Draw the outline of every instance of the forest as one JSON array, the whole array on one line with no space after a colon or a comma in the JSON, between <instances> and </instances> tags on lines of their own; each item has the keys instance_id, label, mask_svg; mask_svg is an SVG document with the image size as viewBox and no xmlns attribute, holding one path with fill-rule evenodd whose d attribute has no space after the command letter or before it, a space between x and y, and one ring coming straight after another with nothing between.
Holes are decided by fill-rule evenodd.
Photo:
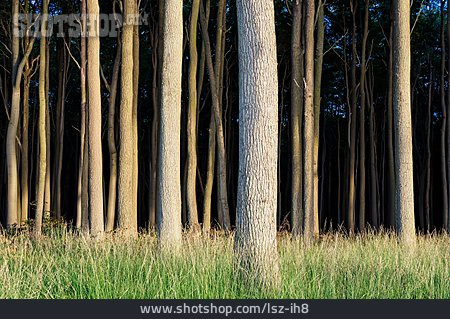
<instances>
[{"instance_id":1,"label":"forest","mask_svg":"<svg viewBox=\"0 0 450 319\"><path fill-rule=\"evenodd\" d=\"M116 298L115 291L125 297L186 298L301 297L328 298L449 298L450 222L450 82L450 7L445 0L9 0L0 2L0 165L0 297L53 298ZM57 279L45 271L46 265L55 271L66 269ZM185 273L187 277L170 289L170 280ZM97 281L83 277L85 272L101 274ZM136 284L141 280L155 283L148 286ZM373 268L382 267L382 271L373 275Z\"/></svg>"}]
</instances>

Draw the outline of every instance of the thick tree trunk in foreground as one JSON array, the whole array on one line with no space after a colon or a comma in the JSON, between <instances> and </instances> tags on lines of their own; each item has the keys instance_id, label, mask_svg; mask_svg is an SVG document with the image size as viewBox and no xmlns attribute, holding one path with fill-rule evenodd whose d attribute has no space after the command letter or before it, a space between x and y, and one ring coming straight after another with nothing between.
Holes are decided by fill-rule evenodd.
<instances>
[{"instance_id":1,"label":"thick tree trunk in foreground","mask_svg":"<svg viewBox=\"0 0 450 319\"><path fill-rule=\"evenodd\" d=\"M273 2L268 0L238 0L237 4L239 43L239 106L239 127L240 131L239 140L239 170L237 216L235 248L240 268L239 273L249 280L254 280L265 287L276 287L280 282L276 234L277 188L278 110L277 60ZM259 50L256 56L253 50L256 46Z\"/></svg>"},{"instance_id":2,"label":"thick tree trunk in foreground","mask_svg":"<svg viewBox=\"0 0 450 319\"><path fill-rule=\"evenodd\" d=\"M102 166L101 123L101 98L100 75L100 59L99 16L99 9L98 0L87 0L87 11L89 15L90 22L88 25L89 38L88 39L87 54L89 57L89 62L87 67L89 107L88 126L89 133L88 137L89 183L89 217L90 233L92 237L101 237L104 231L103 204Z\"/></svg>"},{"instance_id":3,"label":"thick tree trunk in foreground","mask_svg":"<svg viewBox=\"0 0 450 319\"><path fill-rule=\"evenodd\" d=\"M163 46L162 72L160 86L160 100L161 104L160 111L160 137L158 171L158 239L160 247L164 250L180 249L181 243L181 201L180 160L181 98L182 55L183 47L183 29L182 0L167 0L164 5Z\"/></svg>"},{"instance_id":4,"label":"thick tree trunk in foreground","mask_svg":"<svg viewBox=\"0 0 450 319\"><path fill-rule=\"evenodd\" d=\"M408 243L415 243L414 203L413 182L412 132L411 125L411 108L410 66L411 62L410 57L410 11L409 2L401 0L395 0L393 5L394 23L393 50L393 97L395 137L395 144L396 148L395 157L395 165L396 169L395 180L395 199L396 225L401 241Z\"/></svg>"}]
</instances>

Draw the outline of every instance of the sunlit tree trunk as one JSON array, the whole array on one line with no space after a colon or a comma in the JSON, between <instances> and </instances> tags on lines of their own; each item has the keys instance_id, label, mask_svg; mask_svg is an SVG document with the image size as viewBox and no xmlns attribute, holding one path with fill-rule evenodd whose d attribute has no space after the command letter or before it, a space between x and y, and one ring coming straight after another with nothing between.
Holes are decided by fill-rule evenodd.
<instances>
[{"instance_id":1,"label":"sunlit tree trunk","mask_svg":"<svg viewBox=\"0 0 450 319\"><path fill-rule=\"evenodd\" d=\"M276 44L273 2L268 0L237 0L239 48L239 168L237 215L235 249L238 259L239 271L246 281L255 281L265 287L276 287L280 282L278 256L276 238L278 135L278 93ZM258 47L258 55L254 55L254 47ZM312 92L310 92L311 98L310 104L312 109Z\"/></svg>"},{"instance_id":2,"label":"sunlit tree trunk","mask_svg":"<svg viewBox=\"0 0 450 319\"><path fill-rule=\"evenodd\" d=\"M320 0L318 2L317 36L316 43L314 86L314 218L314 236L319 237L319 155L320 133L320 126L321 86L323 62L323 51L325 27L324 22L324 3Z\"/></svg>"},{"instance_id":3,"label":"sunlit tree trunk","mask_svg":"<svg viewBox=\"0 0 450 319\"><path fill-rule=\"evenodd\" d=\"M89 35L87 47L87 54L89 57L89 62L87 66L88 84L89 111L88 122L88 157L89 165L88 169L89 199L89 215L90 235L95 238L101 237L104 231L103 190L102 162L101 127L101 98L100 75L100 61L99 12L98 0L87 0L87 11L89 15L88 31Z\"/></svg>"},{"instance_id":4,"label":"sunlit tree trunk","mask_svg":"<svg viewBox=\"0 0 450 319\"><path fill-rule=\"evenodd\" d=\"M394 0L393 4L394 24L393 49L393 99L395 132L394 136L396 149L395 156L395 163L396 171L395 178L396 186L395 184L396 225L401 241L411 244L415 243L414 204L413 181L412 133L411 126L411 110L410 106L411 102L410 71L411 62L410 53L410 9L409 2L401 0Z\"/></svg>"},{"instance_id":5,"label":"sunlit tree trunk","mask_svg":"<svg viewBox=\"0 0 450 319\"><path fill-rule=\"evenodd\" d=\"M183 29L182 0L166 0L164 4L163 47L162 69L160 89L160 137L158 171L158 237L159 245L162 249L171 251L179 249L181 245L181 196L180 165L181 89L183 38Z\"/></svg>"}]
</instances>

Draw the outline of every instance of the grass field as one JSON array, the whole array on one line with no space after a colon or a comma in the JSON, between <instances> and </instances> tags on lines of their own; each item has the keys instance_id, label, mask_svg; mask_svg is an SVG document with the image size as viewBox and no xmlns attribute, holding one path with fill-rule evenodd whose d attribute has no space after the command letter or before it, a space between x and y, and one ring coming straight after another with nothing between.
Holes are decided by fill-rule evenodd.
<instances>
[{"instance_id":1,"label":"grass field","mask_svg":"<svg viewBox=\"0 0 450 319\"><path fill-rule=\"evenodd\" d=\"M24 235L12 237L0 236L0 298L202 298L450 298L450 241L448 235L419 237L417 247L413 252L399 245L390 234L370 235L349 239L337 234L327 236L317 243L307 248L297 242L290 241L288 236L280 236L279 242L282 282L282 287L277 291L260 290L245 283L236 283L233 267L233 238L219 237L205 239L201 237L185 239L183 252L177 257L159 257L154 236L144 236L132 241L125 241L111 236L100 242L92 242L70 234L53 234L34 242Z\"/></svg>"}]
</instances>

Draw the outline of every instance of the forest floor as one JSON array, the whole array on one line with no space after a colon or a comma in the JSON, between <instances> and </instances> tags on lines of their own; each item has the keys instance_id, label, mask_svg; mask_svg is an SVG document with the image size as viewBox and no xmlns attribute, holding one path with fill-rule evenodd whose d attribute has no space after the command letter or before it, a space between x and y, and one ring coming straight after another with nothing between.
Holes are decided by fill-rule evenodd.
<instances>
[{"instance_id":1,"label":"forest floor","mask_svg":"<svg viewBox=\"0 0 450 319\"><path fill-rule=\"evenodd\" d=\"M350 239L338 233L325 236L307 248L299 242L291 241L287 235L279 236L279 245L282 282L281 288L275 293L235 281L233 262L233 238L223 236L197 237L185 236L182 252L177 256L163 257L158 253L155 237L150 235L127 241L111 235L100 242L94 242L64 231L51 231L41 239L33 240L27 235L6 236L0 234L0 298L130 298L134 299L173 298L370 298L450 298L450 238L446 235L420 236L415 250L411 250L398 244L393 234L368 234Z\"/></svg>"}]
</instances>

